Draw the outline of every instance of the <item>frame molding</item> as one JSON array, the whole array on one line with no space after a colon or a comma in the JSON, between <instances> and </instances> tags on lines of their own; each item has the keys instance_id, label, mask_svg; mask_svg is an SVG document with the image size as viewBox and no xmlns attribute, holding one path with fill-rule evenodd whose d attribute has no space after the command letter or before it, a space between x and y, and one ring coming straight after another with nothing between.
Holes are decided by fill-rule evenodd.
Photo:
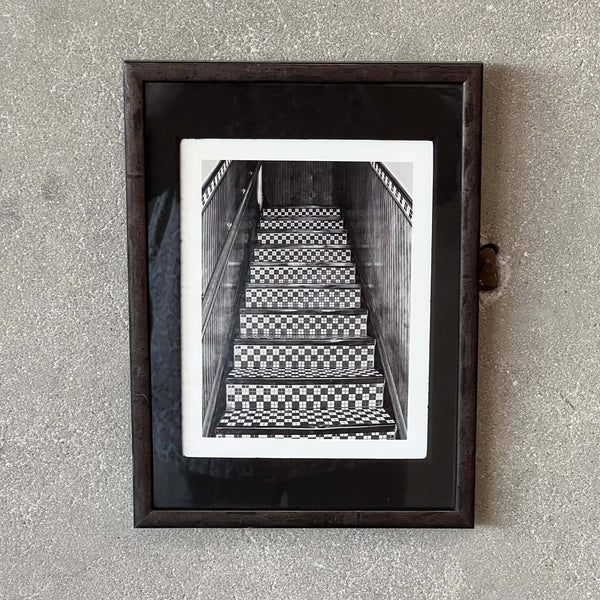
<instances>
[{"instance_id":1,"label":"frame molding","mask_svg":"<svg viewBox=\"0 0 600 600\"><path fill-rule=\"evenodd\" d=\"M129 292L133 462L134 504L134 526L139 527L232 527L249 526L272 527L320 527L341 526L364 527L474 527L475 440L478 310L477 262L479 242L482 80L483 65L479 63L262 63L131 62L126 61L124 65L124 95ZM362 83L451 83L462 85L463 98L462 141L462 214L458 390L456 506L454 510L345 510L341 511L229 510L158 510L153 507L152 450L148 308L148 276L144 142L144 83L167 81L185 82L206 81Z\"/></svg>"}]
</instances>

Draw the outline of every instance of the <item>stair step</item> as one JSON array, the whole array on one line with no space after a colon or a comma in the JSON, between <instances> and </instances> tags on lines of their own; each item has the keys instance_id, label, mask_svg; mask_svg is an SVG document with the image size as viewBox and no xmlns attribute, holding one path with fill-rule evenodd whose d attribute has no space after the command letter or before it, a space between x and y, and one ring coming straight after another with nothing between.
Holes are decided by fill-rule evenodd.
<instances>
[{"instance_id":1,"label":"stair step","mask_svg":"<svg viewBox=\"0 0 600 600\"><path fill-rule=\"evenodd\" d=\"M290 381L296 384L321 384L333 382L350 384L363 383L383 383L384 379L382 374L374 368L273 368L259 367L257 368L235 368L229 372L226 379L227 383L240 383L255 384L259 382L269 385L284 381Z\"/></svg>"},{"instance_id":2,"label":"stair step","mask_svg":"<svg viewBox=\"0 0 600 600\"><path fill-rule=\"evenodd\" d=\"M318 230L343 229L343 222L341 218L337 217L316 217L312 218L300 217L298 218L274 218L270 219L260 218L259 225L260 230Z\"/></svg>"},{"instance_id":3,"label":"stair step","mask_svg":"<svg viewBox=\"0 0 600 600\"><path fill-rule=\"evenodd\" d=\"M306 371L313 369L321 370L332 369L365 369L374 368L375 340L367 337L363 338L331 340L288 340L238 339L233 342L233 349L234 369L255 369L272 370L298 369Z\"/></svg>"},{"instance_id":4,"label":"stair step","mask_svg":"<svg viewBox=\"0 0 600 600\"><path fill-rule=\"evenodd\" d=\"M294 245L279 244L275 245L259 245L254 248L254 259L257 261L266 261L279 262L294 261L308 263L337 262L347 262L351 260L351 250L349 245Z\"/></svg>"},{"instance_id":5,"label":"stair step","mask_svg":"<svg viewBox=\"0 0 600 600\"><path fill-rule=\"evenodd\" d=\"M356 279L354 263L331 263L326 265L308 266L296 263L266 263L252 262L250 266L250 274L249 279L250 283L276 284L293 283L301 283L305 284L322 283L334 284L343 283L353 283Z\"/></svg>"},{"instance_id":6,"label":"stair step","mask_svg":"<svg viewBox=\"0 0 600 600\"><path fill-rule=\"evenodd\" d=\"M276 214L270 214L266 215L262 212L260 219L264 222L273 222L285 220L302 221L320 220L329 221L341 221L342 219L340 214L315 214L308 213L286 214L282 213Z\"/></svg>"},{"instance_id":7,"label":"stair step","mask_svg":"<svg viewBox=\"0 0 600 600\"><path fill-rule=\"evenodd\" d=\"M320 346L363 346L367 345L371 346L375 346L375 339L369 336L359 336L351 338L329 338L315 342L309 339L301 339L293 340L297 345L304 346L310 346L316 344ZM257 345L261 346L267 344L278 346L290 346L290 340L276 339L270 339L267 343L264 339L246 338L236 338L232 341L234 345L254 346Z\"/></svg>"},{"instance_id":8,"label":"stair step","mask_svg":"<svg viewBox=\"0 0 600 600\"><path fill-rule=\"evenodd\" d=\"M264 208L262 211L262 216L267 217L290 216L342 216L339 207L312 205L298 205L296 206L280 207Z\"/></svg>"},{"instance_id":9,"label":"stair step","mask_svg":"<svg viewBox=\"0 0 600 600\"><path fill-rule=\"evenodd\" d=\"M323 409L310 409L293 408L281 410L258 410L254 409L226 410L216 427L216 434L232 436L239 435L272 436L309 436L365 434L395 434L396 430L395 422L382 407L369 407L367 408Z\"/></svg>"},{"instance_id":10,"label":"stair step","mask_svg":"<svg viewBox=\"0 0 600 600\"><path fill-rule=\"evenodd\" d=\"M276 439L316 439L339 440L393 440L397 437L395 431L383 432L375 431L373 432L337 433L307 433L303 434L299 433L294 433L289 435L281 434L267 434L261 433L257 434L235 433L237 434L223 433L216 433L217 438L231 438Z\"/></svg>"},{"instance_id":11,"label":"stair step","mask_svg":"<svg viewBox=\"0 0 600 600\"><path fill-rule=\"evenodd\" d=\"M247 308L243 307L239 309L241 314L258 314L262 315L269 314L284 314L297 315L301 314L314 315L336 314L351 315L361 314L368 315L368 310L365 308L315 308L304 309L292 308L284 308L280 307L274 308ZM332 287L339 287L337 286L295 286L304 288L317 287L321 288ZM357 283L353 285L339 286L340 287L349 287L351 288L358 287ZM261 285L255 287L265 288L269 288L273 286Z\"/></svg>"},{"instance_id":12,"label":"stair step","mask_svg":"<svg viewBox=\"0 0 600 600\"><path fill-rule=\"evenodd\" d=\"M226 379L226 406L228 410L254 409L261 410L300 408L343 408L383 406L384 381L382 375L373 369L359 370L328 370L327 377L317 377L320 372L316 371L309 377L301 370L287 370L283 372L270 372L268 378L262 370L244 370L236 369L230 373Z\"/></svg>"},{"instance_id":13,"label":"stair step","mask_svg":"<svg viewBox=\"0 0 600 600\"><path fill-rule=\"evenodd\" d=\"M271 309L241 309L240 314L240 336L244 338L278 338L359 337L367 334L367 310L357 309L350 311L329 312L304 310L305 312Z\"/></svg>"},{"instance_id":14,"label":"stair step","mask_svg":"<svg viewBox=\"0 0 600 600\"><path fill-rule=\"evenodd\" d=\"M299 285L282 286L260 285L254 285L248 284L245 291L245 305L249 308L360 308L361 292L359 284L340 284L333 286L312 284L303 286Z\"/></svg>"},{"instance_id":15,"label":"stair step","mask_svg":"<svg viewBox=\"0 0 600 600\"><path fill-rule=\"evenodd\" d=\"M348 244L347 230L343 229L336 229L316 231L306 230L272 230L257 231L257 237L259 244L290 244L299 245L303 244L310 245L339 244Z\"/></svg>"}]
</instances>

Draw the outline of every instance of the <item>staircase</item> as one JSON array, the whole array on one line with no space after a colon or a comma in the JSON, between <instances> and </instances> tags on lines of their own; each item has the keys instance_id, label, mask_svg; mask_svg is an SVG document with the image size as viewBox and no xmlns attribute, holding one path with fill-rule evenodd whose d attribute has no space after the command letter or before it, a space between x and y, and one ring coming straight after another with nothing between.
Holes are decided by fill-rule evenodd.
<instances>
[{"instance_id":1,"label":"staircase","mask_svg":"<svg viewBox=\"0 0 600 600\"><path fill-rule=\"evenodd\" d=\"M284 208L265 208L261 214L258 236L240 315L239 338L233 341L233 368L226 378L226 410L217 423L215 433L216 437L364 439L395 439L396 423L383 407L384 376L374 368L375 340L367 335L367 310L361 307L361 292L339 208L318 206L292 206Z\"/></svg>"}]
</instances>

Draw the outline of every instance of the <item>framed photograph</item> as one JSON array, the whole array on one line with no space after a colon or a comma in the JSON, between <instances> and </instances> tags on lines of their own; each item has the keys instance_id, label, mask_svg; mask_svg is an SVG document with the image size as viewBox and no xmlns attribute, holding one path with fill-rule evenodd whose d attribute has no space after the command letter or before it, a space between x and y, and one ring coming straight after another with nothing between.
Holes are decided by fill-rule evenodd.
<instances>
[{"instance_id":1,"label":"framed photograph","mask_svg":"<svg viewBox=\"0 0 600 600\"><path fill-rule=\"evenodd\" d=\"M134 522L137 527L234 526L473 527L477 345L479 206L482 64L431 64L168 63L125 62L125 97L134 491Z\"/></svg>"}]
</instances>

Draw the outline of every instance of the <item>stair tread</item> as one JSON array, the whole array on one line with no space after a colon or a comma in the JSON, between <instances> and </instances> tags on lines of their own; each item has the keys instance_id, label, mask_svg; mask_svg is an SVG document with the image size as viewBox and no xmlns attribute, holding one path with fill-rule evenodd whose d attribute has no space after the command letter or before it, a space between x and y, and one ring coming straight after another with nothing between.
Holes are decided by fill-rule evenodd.
<instances>
[{"instance_id":1,"label":"stair tread","mask_svg":"<svg viewBox=\"0 0 600 600\"><path fill-rule=\"evenodd\" d=\"M369 311L365 308L250 308L240 307L240 314L275 315L287 314L292 315L338 315L342 316L355 315L367 315Z\"/></svg>"},{"instance_id":2,"label":"stair tread","mask_svg":"<svg viewBox=\"0 0 600 600\"><path fill-rule=\"evenodd\" d=\"M283 243L267 244L258 242L255 246L255 248L262 249L296 249L300 250L323 249L350 249L350 244L291 244Z\"/></svg>"},{"instance_id":3,"label":"stair tread","mask_svg":"<svg viewBox=\"0 0 600 600\"><path fill-rule=\"evenodd\" d=\"M289 229L269 228L259 227L257 231L260 233L266 233L289 234L298 234L315 233L319 234L336 233L345 233L347 232L345 228L338 228L304 229Z\"/></svg>"},{"instance_id":4,"label":"stair tread","mask_svg":"<svg viewBox=\"0 0 600 600\"><path fill-rule=\"evenodd\" d=\"M341 268L355 267L355 263L352 261L344 261L340 262L324 261L319 263L302 261L272 261L254 260L250 262L250 266L268 267L289 266L293 267L312 268L330 267Z\"/></svg>"},{"instance_id":5,"label":"stair tread","mask_svg":"<svg viewBox=\"0 0 600 600\"><path fill-rule=\"evenodd\" d=\"M368 336L341 337L313 338L300 337L296 338L237 338L233 340L233 345L325 345L375 345L375 338Z\"/></svg>"},{"instance_id":6,"label":"stair tread","mask_svg":"<svg viewBox=\"0 0 600 600\"><path fill-rule=\"evenodd\" d=\"M260 432L265 433L269 431L320 431L381 430L395 430L396 425L391 416L381 407L365 407L363 408L326 409L308 409L296 408L270 410L238 409L227 410L223 415L217 425L217 431L246 430L256 429Z\"/></svg>"},{"instance_id":7,"label":"stair tread","mask_svg":"<svg viewBox=\"0 0 600 600\"><path fill-rule=\"evenodd\" d=\"M291 345L295 343L309 343L318 344L327 340L331 339L331 335L327 334L319 335L320 334L300 335L296 334L284 335L279 334L275 336L272 335L259 337L255 336L250 337L242 336L238 339L243 340L251 339L255 340L257 344L261 342L267 342L271 340L277 341L281 343L287 343ZM342 341L355 339L357 335L350 335L346 336L342 335L336 335L338 340Z\"/></svg>"},{"instance_id":8,"label":"stair tread","mask_svg":"<svg viewBox=\"0 0 600 600\"><path fill-rule=\"evenodd\" d=\"M294 439L360 440L392 440L396 439L396 430L384 431L370 431L365 429L354 431L334 431L325 433L319 432L307 432L296 430L292 432L284 433L277 432L264 434L262 431L253 431L250 433L244 430L235 430L232 432L226 430L222 430L215 436L221 438L253 438Z\"/></svg>"},{"instance_id":9,"label":"stair tread","mask_svg":"<svg viewBox=\"0 0 600 600\"><path fill-rule=\"evenodd\" d=\"M260 219L262 221L294 220L302 220L306 221L315 220L321 220L342 221L342 217L338 214L315 214L311 215L307 214L295 214L292 212L287 213L281 213L274 215L269 215L261 214Z\"/></svg>"},{"instance_id":10,"label":"stair tread","mask_svg":"<svg viewBox=\"0 0 600 600\"><path fill-rule=\"evenodd\" d=\"M273 367L265 368L242 368L238 367L229 372L225 380L251 379L272 382L279 379L286 380L300 380L320 383L338 380L351 381L355 383L383 383L383 375L374 368L311 368L306 369L285 367L277 368Z\"/></svg>"},{"instance_id":11,"label":"stair tread","mask_svg":"<svg viewBox=\"0 0 600 600\"><path fill-rule=\"evenodd\" d=\"M315 208L322 209L339 210L339 207L337 205L325 204L291 204L284 206L265 206L263 210L279 210L302 209Z\"/></svg>"},{"instance_id":12,"label":"stair tread","mask_svg":"<svg viewBox=\"0 0 600 600\"><path fill-rule=\"evenodd\" d=\"M276 288L292 289L296 288L301 289L356 289L360 288L360 284L356 283L308 283L304 284L292 283L288 284L284 283L253 283L251 282L246 284L246 288L271 288L278 289Z\"/></svg>"}]
</instances>

